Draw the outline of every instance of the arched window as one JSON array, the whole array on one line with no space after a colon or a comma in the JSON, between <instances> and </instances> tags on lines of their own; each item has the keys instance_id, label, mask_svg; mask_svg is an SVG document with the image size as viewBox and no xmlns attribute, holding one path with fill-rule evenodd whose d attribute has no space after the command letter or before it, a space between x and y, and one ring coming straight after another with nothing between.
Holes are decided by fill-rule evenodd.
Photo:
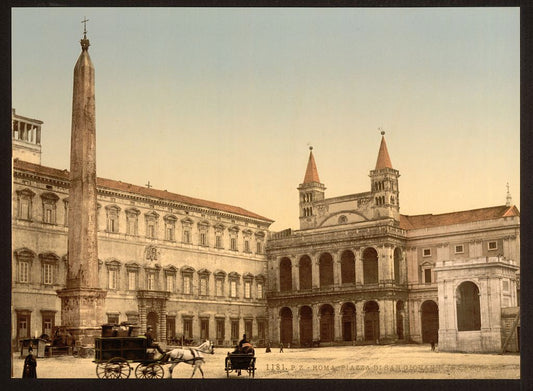
<instances>
[{"instance_id":1,"label":"arched window","mask_svg":"<svg viewBox=\"0 0 533 391\"><path fill-rule=\"evenodd\" d=\"M378 257L377 252L374 248L370 247L365 249L363 253L363 276L364 284L378 284Z\"/></svg>"},{"instance_id":2,"label":"arched window","mask_svg":"<svg viewBox=\"0 0 533 391\"><path fill-rule=\"evenodd\" d=\"M282 258L280 262L279 272L280 276L280 291L288 291L292 290L292 266L291 262L289 258Z\"/></svg>"},{"instance_id":3,"label":"arched window","mask_svg":"<svg viewBox=\"0 0 533 391\"><path fill-rule=\"evenodd\" d=\"M456 291L457 324L458 331L465 331L480 330L481 326L479 292L477 285L467 280L459 285Z\"/></svg>"},{"instance_id":4,"label":"arched window","mask_svg":"<svg viewBox=\"0 0 533 391\"><path fill-rule=\"evenodd\" d=\"M342 253L341 258L341 283L344 284L355 283L355 257L352 251L347 250Z\"/></svg>"}]
</instances>

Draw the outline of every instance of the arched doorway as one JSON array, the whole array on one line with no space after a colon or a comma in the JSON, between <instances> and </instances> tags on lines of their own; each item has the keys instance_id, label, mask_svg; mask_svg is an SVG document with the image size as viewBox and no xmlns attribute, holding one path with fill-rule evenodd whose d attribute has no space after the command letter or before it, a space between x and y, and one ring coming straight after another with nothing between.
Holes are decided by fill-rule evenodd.
<instances>
[{"instance_id":1,"label":"arched doorway","mask_svg":"<svg viewBox=\"0 0 533 391\"><path fill-rule=\"evenodd\" d=\"M157 313L152 311L147 314L147 321L146 319L147 328L150 327L152 328L152 335L154 340L158 340L158 331L159 333L158 324L158 317Z\"/></svg>"},{"instance_id":2,"label":"arched doorway","mask_svg":"<svg viewBox=\"0 0 533 391\"><path fill-rule=\"evenodd\" d=\"M292 290L292 264L290 259L285 257L280 260L280 265L279 269L280 277L280 291L288 291Z\"/></svg>"},{"instance_id":3,"label":"arched doorway","mask_svg":"<svg viewBox=\"0 0 533 391\"><path fill-rule=\"evenodd\" d=\"M333 277L333 261L332 257L329 253L325 253L320 256L319 265L319 271L320 287L333 285L334 282Z\"/></svg>"},{"instance_id":4,"label":"arched doorway","mask_svg":"<svg viewBox=\"0 0 533 391\"><path fill-rule=\"evenodd\" d=\"M347 250L342 253L341 258L341 284L351 284L355 283L355 257L353 251Z\"/></svg>"},{"instance_id":5,"label":"arched doorway","mask_svg":"<svg viewBox=\"0 0 533 391\"><path fill-rule=\"evenodd\" d=\"M355 307L353 303L346 303L341 307L342 317L342 333L343 341L354 341L356 338L356 311Z\"/></svg>"},{"instance_id":6,"label":"arched doorway","mask_svg":"<svg viewBox=\"0 0 533 391\"><path fill-rule=\"evenodd\" d=\"M303 306L300 310L300 346L311 346L313 337L313 328L312 309L308 306Z\"/></svg>"},{"instance_id":7,"label":"arched doorway","mask_svg":"<svg viewBox=\"0 0 533 391\"><path fill-rule=\"evenodd\" d=\"M473 282L467 281L459 285L456 291L457 326L458 331L472 331L481 329L480 307L479 294L479 288Z\"/></svg>"},{"instance_id":8,"label":"arched doorway","mask_svg":"<svg viewBox=\"0 0 533 391\"><path fill-rule=\"evenodd\" d=\"M291 309L286 307L283 307L280 312L280 342L286 345L290 344L292 342L293 330L293 315Z\"/></svg>"},{"instance_id":9,"label":"arched doorway","mask_svg":"<svg viewBox=\"0 0 533 391\"><path fill-rule=\"evenodd\" d=\"M312 289L312 268L311 259L306 255L301 257L299 264L299 279L300 289Z\"/></svg>"},{"instance_id":10,"label":"arched doorway","mask_svg":"<svg viewBox=\"0 0 533 391\"><path fill-rule=\"evenodd\" d=\"M378 284L378 257L377 252L374 248L370 247L364 250L363 255L363 276L364 284Z\"/></svg>"},{"instance_id":11,"label":"arched doorway","mask_svg":"<svg viewBox=\"0 0 533 391\"><path fill-rule=\"evenodd\" d=\"M320 309L320 342L333 342L334 338L334 310L332 306L328 304L324 304Z\"/></svg>"},{"instance_id":12,"label":"arched doorway","mask_svg":"<svg viewBox=\"0 0 533 391\"><path fill-rule=\"evenodd\" d=\"M404 339L404 314L405 312L404 303L402 300L398 300L396 304L396 331L398 339Z\"/></svg>"},{"instance_id":13,"label":"arched doorway","mask_svg":"<svg viewBox=\"0 0 533 391\"><path fill-rule=\"evenodd\" d=\"M377 302L373 301L367 301L364 306L364 331L365 341L375 341L379 339L379 306Z\"/></svg>"},{"instance_id":14,"label":"arched doorway","mask_svg":"<svg viewBox=\"0 0 533 391\"><path fill-rule=\"evenodd\" d=\"M438 307L436 303L431 300L427 300L422 303L421 310L422 336L422 343L438 342L438 334L439 324Z\"/></svg>"}]
</instances>

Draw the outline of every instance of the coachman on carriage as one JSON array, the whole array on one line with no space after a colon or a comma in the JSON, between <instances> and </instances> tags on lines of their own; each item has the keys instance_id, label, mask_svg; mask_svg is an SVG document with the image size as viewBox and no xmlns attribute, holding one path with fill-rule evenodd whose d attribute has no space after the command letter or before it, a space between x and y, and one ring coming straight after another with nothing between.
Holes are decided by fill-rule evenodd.
<instances>
[{"instance_id":1,"label":"coachman on carriage","mask_svg":"<svg viewBox=\"0 0 533 391\"><path fill-rule=\"evenodd\" d=\"M230 372L235 371L239 377L242 370L248 371L249 376L255 377L255 362L256 358L255 355L255 351L251 343L249 343L244 333L243 338L235 348L235 349L231 354L229 351L225 360L225 369L228 378Z\"/></svg>"}]
</instances>

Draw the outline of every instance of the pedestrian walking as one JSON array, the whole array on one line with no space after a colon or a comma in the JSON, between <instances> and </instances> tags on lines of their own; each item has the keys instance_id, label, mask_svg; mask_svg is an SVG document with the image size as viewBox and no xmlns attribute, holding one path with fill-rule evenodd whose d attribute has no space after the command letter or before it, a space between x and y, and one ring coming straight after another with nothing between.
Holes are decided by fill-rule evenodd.
<instances>
[{"instance_id":1,"label":"pedestrian walking","mask_svg":"<svg viewBox=\"0 0 533 391\"><path fill-rule=\"evenodd\" d=\"M431 340L430 345L431 343L431 350L434 351L435 351L435 344L434 340Z\"/></svg>"},{"instance_id":2,"label":"pedestrian walking","mask_svg":"<svg viewBox=\"0 0 533 391\"><path fill-rule=\"evenodd\" d=\"M268 341L266 347L265 353L269 353L271 352L270 341Z\"/></svg>"},{"instance_id":3,"label":"pedestrian walking","mask_svg":"<svg viewBox=\"0 0 533 391\"><path fill-rule=\"evenodd\" d=\"M32 346L30 346L28 350L28 354L26 357L24 362L22 378L37 378L36 369L37 363L36 359L34 355Z\"/></svg>"},{"instance_id":4,"label":"pedestrian walking","mask_svg":"<svg viewBox=\"0 0 533 391\"><path fill-rule=\"evenodd\" d=\"M283 351L284 346L283 343L280 343L280 353L284 352Z\"/></svg>"}]
</instances>

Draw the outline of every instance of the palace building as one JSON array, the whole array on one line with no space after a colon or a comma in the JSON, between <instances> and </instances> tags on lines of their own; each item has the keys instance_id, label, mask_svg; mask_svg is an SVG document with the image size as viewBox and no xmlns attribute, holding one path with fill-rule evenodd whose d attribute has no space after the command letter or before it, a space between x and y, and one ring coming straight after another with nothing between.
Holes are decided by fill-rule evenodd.
<instances>
[{"instance_id":1,"label":"palace building","mask_svg":"<svg viewBox=\"0 0 533 391\"><path fill-rule=\"evenodd\" d=\"M99 287L108 292L105 301L105 321L110 323L128 322L140 324L143 331L151 324L160 340L211 338L219 345L234 345L245 331L257 344L263 344L267 336L265 245L271 220L241 208L98 177L97 183L98 271ZM42 122L17 115L13 109L13 141L12 280L12 342L15 347L21 339L49 334L54 326L61 325L61 301L56 292L66 287L68 234L69 172L40 165L40 133ZM28 159L28 150L36 152Z\"/></svg>"},{"instance_id":2,"label":"palace building","mask_svg":"<svg viewBox=\"0 0 533 391\"><path fill-rule=\"evenodd\" d=\"M303 183L298 187L300 229L269 232L272 220L242 208L95 176L94 70L88 54L89 43L85 35L75 72L72 139L70 171L41 165L42 121L12 113L13 176L12 207L12 347L18 347L21 340L51 333L54 326L63 325L75 330L78 344L95 331L98 322L138 324L142 333L151 325L156 338L164 344L185 340L212 339L218 346L234 346L244 332L257 347L269 342L295 346L378 343L437 342L441 351L493 351L518 349L519 319L520 214L508 195L506 205L434 215L400 215L399 171L393 168L383 132L375 168L370 171L369 191L327 199L311 147Z\"/></svg>"}]
</instances>

